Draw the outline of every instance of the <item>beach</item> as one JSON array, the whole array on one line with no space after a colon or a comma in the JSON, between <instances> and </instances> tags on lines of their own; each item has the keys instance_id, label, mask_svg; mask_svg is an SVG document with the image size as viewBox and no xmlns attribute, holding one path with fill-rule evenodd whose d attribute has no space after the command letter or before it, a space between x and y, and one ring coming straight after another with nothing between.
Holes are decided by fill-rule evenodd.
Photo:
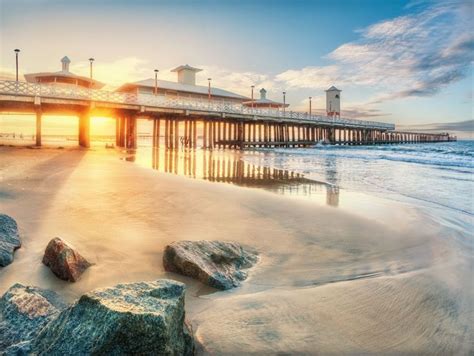
<instances>
[{"instance_id":1,"label":"beach","mask_svg":"<svg viewBox=\"0 0 474 356\"><path fill-rule=\"evenodd\" d=\"M246 180L217 183L207 170L209 159L198 152L194 164L182 154L173 154L170 162L182 162L188 174L171 174L174 169L152 169L153 164L143 164L139 154L111 149L46 148L36 149L2 146L0 150L0 212L11 216L18 222L23 245L16 253L14 263L0 270L0 292L4 293L15 282L55 290L71 302L89 290L119 283L170 278L186 283L186 317L199 344L198 352L202 354L266 354L397 353L468 354L474 350L472 320L473 310L472 251L453 241L457 231L403 201L390 200L355 192L336 194L324 185L297 180L288 186L284 172L258 181L259 171ZM228 291L217 291L194 280L164 271L162 261L164 246L177 240L214 240L235 241L257 249L261 258L240 288ZM59 281L41 261L47 242L57 236L67 240L94 264L76 284ZM294 186L313 188L322 199L306 199L302 193L290 194ZM234 167L236 152L216 152L226 163L215 169L225 173L222 167Z\"/></svg>"}]
</instances>

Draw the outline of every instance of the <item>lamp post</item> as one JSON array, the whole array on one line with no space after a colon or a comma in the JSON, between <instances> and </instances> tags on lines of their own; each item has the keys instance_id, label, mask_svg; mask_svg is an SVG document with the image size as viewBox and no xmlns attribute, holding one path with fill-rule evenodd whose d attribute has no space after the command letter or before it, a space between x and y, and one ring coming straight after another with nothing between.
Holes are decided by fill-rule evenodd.
<instances>
[{"instance_id":1,"label":"lamp post","mask_svg":"<svg viewBox=\"0 0 474 356\"><path fill-rule=\"evenodd\" d=\"M286 91L283 91L283 115L285 118L286 114Z\"/></svg>"},{"instance_id":2,"label":"lamp post","mask_svg":"<svg viewBox=\"0 0 474 356\"><path fill-rule=\"evenodd\" d=\"M20 51L20 49L14 49L16 60L16 81L18 82L19 78L18 80L19 76L18 77L19 68L18 55Z\"/></svg>"},{"instance_id":3,"label":"lamp post","mask_svg":"<svg viewBox=\"0 0 474 356\"><path fill-rule=\"evenodd\" d=\"M92 81L93 77L93 63L95 59L91 57L90 59L89 57L90 67L90 78Z\"/></svg>"},{"instance_id":4,"label":"lamp post","mask_svg":"<svg viewBox=\"0 0 474 356\"><path fill-rule=\"evenodd\" d=\"M211 82L212 78L208 78L208 99L210 105L211 99Z\"/></svg>"},{"instance_id":5,"label":"lamp post","mask_svg":"<svg viewBox=\"0 0 474 356\"><path fill-rule=\"evenodd\" d=\"M156 96L158 93L158 81L157 76L159 71L158 69L154 69L155 75L155 82L154 95Z\"/></svg>"},{"instance_id":6,"label":"lamp post","mask_svg":"<svg viewBox=\"0 0 474 356\"><path fill-rule=\"evenodd\" d=\"M254 105L254 87L256 86L252 85L251 88L251 105L253 111Z\"/></svg>"},{"instance_id":7,"label":"lamp post","mask_svg":"<svg viewBox=\"0 0 474 356\"><path fill-rule=\"evenodd\" d=\"M312 97L309 97L309 118L311 118L312 112Z\"/></svg>"}]
</instances>

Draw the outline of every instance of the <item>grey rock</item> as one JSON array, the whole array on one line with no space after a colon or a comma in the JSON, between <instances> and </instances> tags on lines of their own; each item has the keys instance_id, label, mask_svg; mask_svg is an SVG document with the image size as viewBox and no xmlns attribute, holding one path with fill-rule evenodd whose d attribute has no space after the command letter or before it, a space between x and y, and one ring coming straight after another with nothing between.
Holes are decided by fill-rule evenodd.
<instances>
[{"instance_id":1,"label":"grey rock","mask_svg":"<svg viewBox=\"0 0 474 356\"><path fill-rule=\"evenodd\" d=\"M9 216L4 214L0 214L0 266L4 267L8 265L13 262L13 257L14 251L21 247L21 241L18 233L18 229L17 224L15 220Z\"/></svg>"},{"instance_id":2,"label":"grey rock","mask_svg":"<svg viewBox=\"0 0 474 356\"><path fill-rule=\"evenodd\" d=\"M7 348L4 353L0 352L0 356L27 356L32 354L31 349L31 340L21 342L12 346Z\"/></svg>"},{"instance_id":3,"label":"grey rock","mask_svg":"<svg viewBox=\"0 0 474 356\"><path fill-rule=\"evenodd\" d=\"M165 270L177 273L194 278L212 287L223 290L231 289L240 285L242 281L247 278L247 273L242 269L247 269L253 266L257 262L258 258L257 252L249 248L243 248L240 244L233 242L211 241L177 241L167 246L164 251L163 262Z\"/></svg>"},{"instance_id":4,"label":"grey rock","mask_svg":"<svg viewBox=\"0 0 474 356\"><path fill-rule=\"evenodd\" d=\"M56 292L45 290L40 288L22 285L17 283L10 288L0 299L0 350L8 350L7 354L25 354L28 349L28 342L37 335L39 331L61 311L65 309L67 305L63 301Z\"/></svg>"},{"instance_id":5,"label":"grey rock","mask_svg":"<svg viewBox=\"0 0 474 356\"><path fill-rule=\"evenodd\" d=\"M152 355L189 355L193 353L193 340L184 323L184 301L185 289L184 284L170 280L160 280L152 282L142 282L126 284L120 284L114 287L96 290L82 296L76 303L65 310L43 329L32 344L31 349L34 354L45 355L87 355L91 354L100 355L124 355L129 354Z\"/></svg>"}]
</instances>

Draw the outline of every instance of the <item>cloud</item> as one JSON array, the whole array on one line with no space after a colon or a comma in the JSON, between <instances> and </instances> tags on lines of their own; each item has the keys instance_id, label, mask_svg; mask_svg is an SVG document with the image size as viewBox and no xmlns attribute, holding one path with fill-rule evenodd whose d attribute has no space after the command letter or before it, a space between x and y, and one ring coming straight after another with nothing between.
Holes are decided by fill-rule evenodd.
<instances>
[{"instance_id":1,"label":"cloud","mask_svg":"<svg viewBox=\"0 0 474 356\"><path fill-rule=\"evenodd\" d=\"M289 70L275 76L275 81L284 83L284 84L287 89L295 88L314 89L327 89L329 83L341 82L341 76L340 71L338 66L332 65L334 66L316 67L308 67L297 70Z\"/></svg>"},{"instance_id":2,"label":"cloud","mask_svg":"<svg viewBox=\"0 0 474 356\"><path fill-rule=\"evenodd\" d=\"M16 78L16 73L7 68L0 67L0 80L15 80Z\"/></svg>"},{"instance_id":3,"label":"cloud","mask_svg":"<svg viewBox=\"0 0 474 356\"><path fill-rule=\"evenodd\" d=\"M427 130L435 131L435 130L439 131L446 130L444 131L452 130L470 132L474 132L474 120L468 120L464 121L455 122L441 123L418 124L406 125L396 125L405 128L415 128L420 130L424 130L429 131Z\"/></svg>"},{"instance_id":4,"label":"cloud","mask_svg":"<svg viewBox=\"0 0 474 356\"><path fill-rule=\"evenodd\" d=\"M464 121L443 123L418 124L408 125L396 125L397 130L414 131L425 132L429 133L444 132L449 132L454 135L455 135L460 139L468 139L472 140L474 137L474 120L468 120Z\"/></svg>"},{"instance_id":5,"label":"cloud","mask_svg":"<svg viewBox=\"0 0 474 356\"><path fill-rule=\"evenodd\" d=\"M320 89L335 83L341 86L369 86L383 93L372 103L409 96L433 96L448 85L466 77L471 63L474 59L474 34L469 31L471 27L472 2L459 0L453 1L435 2L426 7L420 2L412 6L422 7L418 12L379 22L359 31L360 36L358 40L343 44L327 55L327 59L334 62L329 66L316 66L289 70L276 76L275 80L284 82L288 87Z\"/></svg>"},{"instance_id":6,"label":"cloud","mask_svg":"<svg viewBox=\"0 0 474 356\"><path fill-rule=\"evenodd\" d=\"M115 88L127 82L137 81L154 76L153 75L153 70L147 61L136 57L126 57L115 61L107 62L98 60L93 63L93 74L95 79L106 84L109 89ZM77 74L89 77L89 67L90 65L88 61L71 63L71 71Z\"/></svg>"},{"instance_id":7,"label":"cloud","mask_svg":"<svg viewBox=\"0 0 474 356\"><path fill-rule=\"evenodd\" d=\"M251 96L251 85L255 85L255 95L257 95L258 88L264 87L269 91L274 90L275 84L269 75L249 71L237 72L229 69L213 66L202 65L198 67L203 69L203 71L199 73L197 81L202 85L207 85L207 78L212 78L212 86L219 87L249 97Z\"/></svg>"}]
</instances>

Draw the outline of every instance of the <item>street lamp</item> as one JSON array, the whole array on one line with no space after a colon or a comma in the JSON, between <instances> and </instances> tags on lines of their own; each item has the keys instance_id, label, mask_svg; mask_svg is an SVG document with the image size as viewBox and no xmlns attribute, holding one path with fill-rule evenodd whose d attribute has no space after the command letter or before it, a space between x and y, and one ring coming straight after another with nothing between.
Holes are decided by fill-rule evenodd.
<instances>
[{"instance_id":1,"label":"street lamp","mask_svg":"<svg viewBox=\"0 0 474 356\"><path fill-rule=\"evenodd\" d=\"M15 54L16 58L16 81L18 82L19 78L18 80L18 70L19 72L18 68L19 64L18 59L18 55L20 51L20 49L14 49Z\"/></svg>"},{"instance_id":2,"label":"street lamp","mask_svg":"<svg viewBox=\"0 0 474 356\"><path fill-rule=\"evenodd\" d=\"M309 118L311 118L312 112L312 97L309 97Z\"/></svg>"},{"instance_id":3,"label":"street lamp","mask_svg":"<svg viewBox=\"0 0 474 356\"><path fill-rule=\"evenodd\" d=\"M208 78L208 98L210 104L211 101L211 82L212 78Z\"/></svg>"},{"instance_id":4,"label":"street lamp","mask_svg":"<svg viewBox=\"0 0 474 356\"><path fill-rule=\"evenodd\" d=\"M89 57L90 67L90 78L92 81L93 77L93 63L95 59L91 57L90 59Z\"/></svg>"},{"instance_id":5,"label":"street lamp","mask_svg":"<svg viewBox=\"0 0 474 356\"><path fill-rule=\"evenodd\" d=\"M286 91L283 91L283 115L285 118L286 110Z\"/></svg>"},{"instance_id":6,"label":"street lamp","mask_svg":"<svg viewBox=\"0 0 474 356\"><path fill-rule=\"evenodd\" d=\"M252 85L251 88L251 106L253 110L254 104L254 87L256 86Z\"/></svg>"},{"instance_id":7,"label":"street lamp","mask_svg":"<svg viewBox=\"0 0 474 356\"><path fill-rule=\"evenodd\" d=\"M158 91L158 81L157 76L159 71L158 69L154 69L155 75L155 85L154 92L155 96L157 95Z\"/></svg>"}]
</instances>

